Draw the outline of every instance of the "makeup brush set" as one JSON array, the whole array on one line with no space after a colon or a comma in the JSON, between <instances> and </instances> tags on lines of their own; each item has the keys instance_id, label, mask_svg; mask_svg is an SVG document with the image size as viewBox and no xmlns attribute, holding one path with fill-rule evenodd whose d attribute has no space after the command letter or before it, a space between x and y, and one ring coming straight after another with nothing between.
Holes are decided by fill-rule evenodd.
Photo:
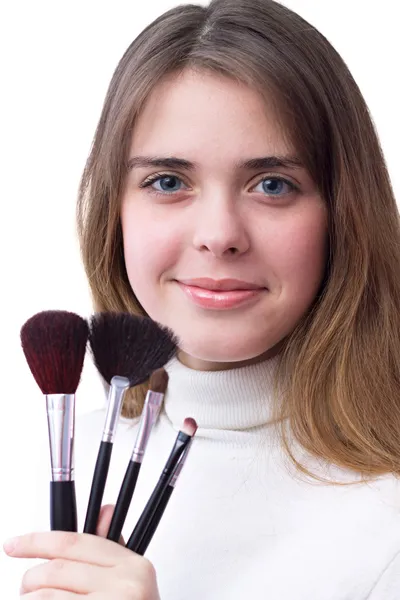
<instances>
[{"instance_id":1,"label":"makeup brush set","mask_svg":"<svg viewBox=\"0 0 400 600\"><path fill-rule=\"evenodd\" d=\"M136 439L116 503L107 538L118 543L130 507L149 437L160 412L168 383L168 375L163 367L176 353L177 341L172 331L147 317L141 317L127 313L108 312L96 313L87 320L72 312L55 310L40 312L28 319L21 329L21 344L29 367L46 400L51 464L50 503L50 524L52 530L78 531L74 472L75 396L80 380L87 348L99 373L109 386L106 416L93 476L83 532L95 534L110 465L113 445L126 391L149 380L149 385L138 427ZM198 426L193 418L186 418L158 481L126 545L131 550L143 556L152 539L173 491L188 454Z\"/></svg>"}]
</instances>

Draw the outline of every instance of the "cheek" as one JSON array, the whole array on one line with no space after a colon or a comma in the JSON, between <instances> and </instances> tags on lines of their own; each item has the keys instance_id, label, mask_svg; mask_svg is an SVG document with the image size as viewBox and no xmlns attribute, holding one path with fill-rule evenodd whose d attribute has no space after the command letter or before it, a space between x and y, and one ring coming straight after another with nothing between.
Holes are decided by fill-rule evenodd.
<instances>
[{"instance_id":1,"label":"cheek","mask_svg":"<svg viewBox=\"0 0 400 600\"><path fill-rule=\"evenodd\" d=\"M166 227L165 220L154 218L152 212L142 207L127 203L122 205L121 212L121 221L125 262L129 279L134 292L140 294L140 289L147 286L151 286L158 282L164 272L171 268L179 256L179 238L170 227Z\"/></svg>"},{"instance_id":2,"label":"cheek","mask_svg":"<svg viewBox=\"0 0 400 600\"><path fill-rule=\"evenodd\" d=\"M271 245L274 249L272 263L276 277L292 291L297 293L301 296L313 294L319 286L326 265L328 245L327 212L324 206L319 207L314 204L313 208L305 208L299 213L294 214L280 227L275 228L273 237L270 238Z\"/></svg>"}]
</instances>

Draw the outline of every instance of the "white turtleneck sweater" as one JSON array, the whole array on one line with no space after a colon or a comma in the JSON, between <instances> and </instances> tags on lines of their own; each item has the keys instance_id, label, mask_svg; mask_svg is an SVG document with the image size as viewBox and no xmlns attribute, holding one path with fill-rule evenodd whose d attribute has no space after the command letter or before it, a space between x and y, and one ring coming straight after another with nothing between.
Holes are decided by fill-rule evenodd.
<instances>
[{"instance_id":1,"label":"white turtleneck sweater","mask_svg":"<svg viewBox=\"0 0 400 600\"><path fill-rule=\"evenodd\" d=\"M167 366L170 379L163 409L149 441L129 515L123 533L127 539L155 485L185 417L195 417L199 427L186 463L158 529L146 553L156 568L161 600L400 600L400 483L389 474L372 483L346 487L325 485L298 475L278 443L275 426L268 423L270 412L271 375L276 363L275 358L262 363L226 371L202 372L191 370L175 359ZM79 527L82 532L91 481L106 412L100 410L78 419L76 426L76 485L79 510ZM138 421L120 420L103 504L115 503L136 437ZM356 479L352 474L311 459L306 464L322 475L345 481ZM48 485L43 483L41 495L42 528L48 528ZM45 457L47 472L49 458Z\"/></svg>"}]
</instances>

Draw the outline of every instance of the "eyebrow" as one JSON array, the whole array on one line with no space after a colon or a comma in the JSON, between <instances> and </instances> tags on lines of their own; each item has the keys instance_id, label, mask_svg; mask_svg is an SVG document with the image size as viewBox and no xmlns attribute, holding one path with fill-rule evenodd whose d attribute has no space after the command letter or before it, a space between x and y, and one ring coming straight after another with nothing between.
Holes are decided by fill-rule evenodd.
<instances>
[{"instance_id":1,"label":"eyebrow","mask_svg":"<svg viewBox=\"0 0 400 600\"><path fill-rule=\"evenodd\" d=\"M144 168L151 167L175 169L178 168L190 171L194 171L199 168L199 164L182 158L174 157L165 157L135 156L128 159L128 170L130 171L136 168ZM294 156L276 156L274 155L249 159L235 164L234 168L244 170L261 170L280 167L294 169L305 168L300 159Z\"/></svg>"}]
</instances>

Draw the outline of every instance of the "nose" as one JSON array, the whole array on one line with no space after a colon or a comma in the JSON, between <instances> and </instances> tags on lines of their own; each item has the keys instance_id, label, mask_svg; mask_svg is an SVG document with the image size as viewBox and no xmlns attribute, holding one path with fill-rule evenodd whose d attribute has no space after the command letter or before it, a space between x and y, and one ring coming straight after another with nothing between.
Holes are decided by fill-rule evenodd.
<instances>
[{"instance_id":1,"label":"nose","mask_svg":"<svg viewBox=\"0 0 400 600\"><path fill-rule=\"evenodd\" d=\"M222 197L215 194L211 197L203 198L197 203L197 210L195 216L193 244L196 249L203 252L209 252L214 256L220 258L225 256L240 255L246 252L250 246L250 240L246 228L243 217L237 202L227 197Z\"/></svg>"}]
</instances>

